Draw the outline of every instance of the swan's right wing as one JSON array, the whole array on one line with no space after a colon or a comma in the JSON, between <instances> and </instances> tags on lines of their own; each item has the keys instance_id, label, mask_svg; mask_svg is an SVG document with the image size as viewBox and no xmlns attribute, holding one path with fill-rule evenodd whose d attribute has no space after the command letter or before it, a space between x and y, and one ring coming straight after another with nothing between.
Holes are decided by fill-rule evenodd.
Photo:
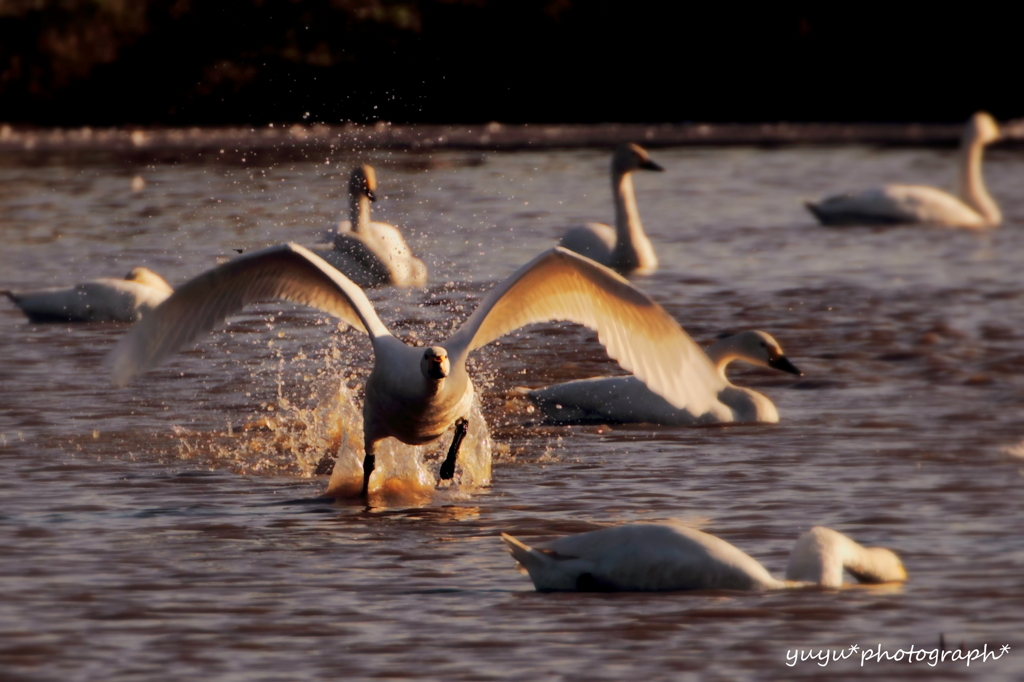
<instances>
[{"instance_id":1,"label":"swan's right wing","mask_svg":"<svg viewBox=\"0 0 1024 682\"><path fill-rule=\"evenodd\" d=\"M460 356L522 326L534 323L561 320L576 322L597 331L599 340L612 358L677 408L686 408L698 415L711 409L725 384L706 354L665 310L646 294L611 270L589 259L557 246L542 254L490 291L473 314L445 344L454 364Z\"/></svg>"},{"instance_id":2,"label":"swan's right wing","mask_svg":"<svg viewBox=\"0 0 1024 682\"><path fill-rule=\"evenodd\" d=\"M332 315L359 329L367 331L373 338L390 335L361 289L318 256L296 244L289 243L265 249L236 258L189 281L135 325L113 350L109 359L114 383L124 385L134 376L154 366L187 344L205 334L250 303L274 299L284 300L312 307Z\"/></svg>"}]
</instances>

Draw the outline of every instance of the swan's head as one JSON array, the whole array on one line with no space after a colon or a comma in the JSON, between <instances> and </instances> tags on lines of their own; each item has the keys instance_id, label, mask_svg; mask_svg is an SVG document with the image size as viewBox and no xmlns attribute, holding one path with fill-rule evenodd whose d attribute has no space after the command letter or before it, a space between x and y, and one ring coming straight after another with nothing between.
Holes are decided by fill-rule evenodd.
<instances>
[{"instance_id":1,"label":"swan's head","mask_svg":"<svg viewBox=\"0 0 1024 682\"><path fill-rule=\"evenodd\" d=\"M350 194L354 197L365 196L372 201L376 200L377 181L374 168L368 164L364 164L355 168L351 173L349 186Z\"/></svg>"},{"instance_id":2,"label":"swan's head","mask_svg":"<svg viewBox=\"0 0 1024 682\"><path fill-rule=\"evenodd\" d=\"M997 123L991 115L983 111L974 113L968 121L965 128L964 137L970 140L976 140L983 144L989 144L1000 139L1001 134Z\"/></svg>"},{"instance_id":3,"label":"swan's head","mask_svg":"<svg viewBox=\"0 0 1024 682\"><path fill-rule=\"evenodd\" d=\"M635 144L623 144L616 149L612 161L612 170L614 174L625 174L637 170L663 171L664 169L652 160L646 150Z\"/></svg>"},{"instance_id":4,"label":"swan's head","mask_svg":"<svg viewBox=\"0 0 1024 682\"><path fill-rule=\"evenodd\" d=\"M865 548L863 560L857 562L856 569L846 566L846 570L860 583L871 583L904 582L908 580L908 575L898 555L889 549L878 547Z\"/></svg>"},{"instance_id":5,"label":"swan's head","mask_svg":"<svg viewBox=\"0 0 1024 682\"><path fill-rule=\"evenodd\" d=\"M425 349L420 364L421 370L426 377L437 382L447 377L450 373L451 366L447 351L442 347L436 346L432 346Z\"/></svg>"},{"instance_id":6,"label":"swan's head","mask_svg":"<svg viewBox=\"0 0 1024 682\"><path fill-rule=\"evenodd\" d=\"M165 280L155 273L147 268L143 267L135 267L124 276L125 281L133 281L156 289L170 292L172 290Z\"/></svg>"},{"instance_id":7,"label":"swan's head","mask_svg":"<svg viewBox=\"0 0 1024 682\"><path fill-rule=\"evenodd\" d=\"M757 365L774 369L799 376L803 374L784 354L778 342L770 335L762 331L748 331L736 335L723 338L718 343L731 348L734 357Z\"/></svg>"}]
</instances>

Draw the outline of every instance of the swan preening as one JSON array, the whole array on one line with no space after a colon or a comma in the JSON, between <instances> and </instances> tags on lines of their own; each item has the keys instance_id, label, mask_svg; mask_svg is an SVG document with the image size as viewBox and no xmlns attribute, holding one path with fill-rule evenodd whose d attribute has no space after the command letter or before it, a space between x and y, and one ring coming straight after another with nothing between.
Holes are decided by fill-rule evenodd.
<instances>
[{"instance_id":1,"label":"swan preening","mask_svg":"<svg viewBox=\"0 0 1024 682\"><path fill-rule=\"evenodd\" d=\"M111 321L134 322L146 315L173 293L173 289L159 276L145 267L135 267L123 279L103 278L90 281L67 288L52 288L24 291L1 291L21 309L31 322L90 322Z\"/></svg>"},{"instance_id":2,"label":"swan preening","mask_svg":"<svg viewBox=\"0 0 1024 682\"><path fill-rule=\"evenodd\" d=\"M425 264L413 255L400 230L393 225L372 221L370 217L370 203L376 200L377 181L374 167L364 164L353 169L349 181L349 220L340 221L336 231L329 236L330 243L313 247L312 250L358 285L365 288L386 285L405 287L423 286L427 280L427 270Z\"/></svg>"},{"instance_id":3,"label":"swan preening","mask_svg":"<svg viewBox=\"0 0 1024 682\"><path fill-rule=\"evenodd\" d=\"M977 112L967 122L961 140L957 196L929 186L891 184L858 192L830 196L817 203L807 202L807 207L823 225L855 225L919 223L966 228L985 228L999 226L1003 215L985 187L982 171L982 159L984 147L1000 138L999 126L990 115L984 112Z\"/></svg>"},{"instance_id":4,"label":"swan preening","mask_svg":"<svg viewBox=\"0 0 1024 682\"><path fill-rule=\"evenodd\" d=\"M704 412L695 412L689 407L677 408L649 389L633 376L599 377L572 381L536 389L520 389L552 420L563 423L646 423L683 426L736 422L778 423L779 416L775 405L765 396L753 390L733 385L726 377L725 370L730 362L737 360L798 375L802 374L785 356L776 340L763 331L749 331L720 339L706 349L706 358L719 379L713 386L694 383L694 390L706 390L711 408Z\"/></svg>"},{"instance_id":5,"label":"swan preening","mask_svg":"<svg viewBox=\"0 0 1024 682\"><path fill-rule=\"evenodd\" d=\"M728 542L698 530L674 523L658 524L632 524L568 536L532 548L504 533L502 538L513 557L525 568L538 591L766 590L814 586L841 588L844 568L860 583L904 582L908 577L899 557L888 549L863 547L845 535L824 527L815 527L800 536L791 552L785 580L774 579L761 564Z\"/></svg>"},{"instance_id":6,"label":"swan preening","mask_svg":"<svg viewBox=\"0 0 1024 682\"><path fill-rule=\"evenodd\" d=\"M561 239L560 246L583 255L623 274L652 272L657 269L658 263L654 249L643 230L636 202L631 173L636 170L663 171L662 167L650 159L647 151L635 144L626 144L618 147L613 155L611 166L612 188L616 214L615 229L600 223L590 223L572 228Z\"/></svg>"},{"instance_id":7,"label":"swan preening","mask_svg":"<svg viewBox=\"0 0 1024 682\"><path fill-rule=\"evenodd\" d=\"M543 253L492 289L462 326L442 344L425 348L411 347L394 337L382 323L362 290L322 259L299 245L287 244L241 256L189 281L130 331L110 355L114 382L121 385L203 334L249 303L270 299L286 300L320 309L369 334L374 352L374 366L366 382L363 414L364 462L361 495L367 495L375 465L375 444L389 436L412 446L431 442L456 425L456 436L441 469L441 478L451 478L474 391L465 363L469 352L530 323L558 320L572 321L594 329L609 355L675 406L703 414L714 400L702 386L720 381L704 353L666 311L616 273L577 254L557 247Z\"/></svg>"}]
</instances>

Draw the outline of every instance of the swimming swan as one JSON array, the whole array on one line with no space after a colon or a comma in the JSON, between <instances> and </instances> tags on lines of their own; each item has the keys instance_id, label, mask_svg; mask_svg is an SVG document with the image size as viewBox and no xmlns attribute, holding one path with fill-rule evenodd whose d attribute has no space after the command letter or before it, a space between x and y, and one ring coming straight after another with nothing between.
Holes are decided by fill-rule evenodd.
<instances>
[{"instance_id":1,"label":"swimming swan","mask_svg":"<svg viewBox=\"0 0 1024 682\"><path fill-rule=\"evenodd\" d=\"M451 479L475 390L465 367L468 353L520 327L537 322L568 319L596 330L609 355L677 407L691 406L699 414L710 407L711 398L703 387L719 380L701 350L656 302L612 271L558 246L538 256L491 290L464 324L441 345L419 348L406 345L389 333L361 289L322 259L299 245L285 244L242 256L191 280L129 332L112 351L110 360L114 382L121 385L203 334L249 303L270 299L282 299L320 309L369 334L376 359L366 383L363 416L365 459L361 494L365 497L375 465L375 444L388 436L415 446L436 440L455 423L455 438L441 469L441 479Z\"/></svg>"},{"instance_id":2,"label":"swimming swan","mask_svg":"<svg viewBox=\"0 0 1024 682\"><path fill-rule=\"evenodd\" d=\"M698 414L687 408L676 408L660 396L652 392L634 376L600 377L572 381L536 389L520 389L552 419L566 423L647 423L677 426L686 426L732 422L751 422L778 423L779 417L777 409L767 397L750 389L733 385L726 377L725 370L730 362L737 360L798 375L803 375L785 356L776 340L763 331L750 331L718 340L705 350L707 359L722 382L711 396L711 410Z\"/></svg>"},{"instance_id":3,"label":"swimming swan","mask_svg":"<svg viewBox=\"0 0 1024 682\"><path fill-rule=\"evenodd\" d=\"M922 223L945 226L983 228L999 226L1003 215L985 187L982 171L982 159L984 146L999 139L1000 133L995 120L986 112L977 112L967 121L961 141L959 175L956 197L938 189L926 186L890 184L860 192L830 196L817 203L806 202L806 207L823 225L856 225Z\"/></svg>"},{"instance_id":4,"label":"swimming swan","mask_svg":"<svg viewBox=\"0 0 1024 682\"><path fill-rule=\"evenodd\" d=\"M844 568L862 583L904 582L908 577L898 556L888 549L863 547L844 535L825 527L814 527L798 539L791 553L785 581L773 578L759 562L726 541L698 530L674 523L627 525L568 536L531 548L510 535L502 534L502 538L513 557L525 568L538 591L657 591L680 590L737 590L754 591L819 586L838 588L843 586L842 576Z\"/></svg>"},{"instance_id":5,"label":"swimming swan","mask_svg":"<svg viewBox=\"0 0 1024 682\"><path fill-rule=\"evenodd\" d=\"M134 322L150 312L173 293L173 289L161 277L144 267L135 267L123 279L103 278L90 281L68 288L51 288L18 292L5 290L1 292L17 305L32 322L88 322L111 321Z\"/></svg>"},{"instance_id":6,"label":"swimming swan","mask_svg":"<svg viewBox=\"0 0 1024 682\"><path fill-rule=\"evenodd\" d=\"M618 146L613 156L611 166L613 196L616 210L615 229L601 223L591 223L571 228L563 237L559 245L592 259L623 274L654 272L659 264L654 249L643 230L636 202L631 173L636 170L664 171L662 167L650 159L648 153L635 143Z\"/></svg>"},{"instance_id":7,"label":"swimming swan","mask_svg":"<svg viewBox=\"0 0 1024 682\"><path fill-rule=\"evenodd\" d=\"M360 165L351 172L349 184L350 220L339 222L336 232L329 236L332 243L314 246L312 250L358 285L365 288L386 285L405 287L416 287L426 285L427 269L424 263L413 255L400 230L391 224L370 221L370 203L376 200L377 184L375 170L370 165Z\"/></svg>"}]
</instances>

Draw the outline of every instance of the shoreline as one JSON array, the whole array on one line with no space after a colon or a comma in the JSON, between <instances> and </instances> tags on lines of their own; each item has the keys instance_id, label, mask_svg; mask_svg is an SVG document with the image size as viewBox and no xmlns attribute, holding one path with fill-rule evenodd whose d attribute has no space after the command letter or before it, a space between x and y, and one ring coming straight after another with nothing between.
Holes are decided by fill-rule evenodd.
<instances>
[{"instance_id":1,"label":"shoreline","mask_svg":"<svg viewBox=\"0 0 1024 682\"><path fill-rule=\"evenodd\" d=\"M275 152L339 152L369 150L436 151L507 151L609 147L631 141L650 148L685 146L865 145L934 147L958 145L963 124L901 123L709 123L645 124L619 123L591 124L519 124L445 125L423 124L400 125L381 122L370 125L274 124L260 127L240 126L173 128L151 127L93 128L38 128L0 124L0 153L117 152L176 156L180 155ZM1002 122L1003 138L997 145L1015 147L1024 142L1024 118Z\"/></svg>"}]
</instances>

